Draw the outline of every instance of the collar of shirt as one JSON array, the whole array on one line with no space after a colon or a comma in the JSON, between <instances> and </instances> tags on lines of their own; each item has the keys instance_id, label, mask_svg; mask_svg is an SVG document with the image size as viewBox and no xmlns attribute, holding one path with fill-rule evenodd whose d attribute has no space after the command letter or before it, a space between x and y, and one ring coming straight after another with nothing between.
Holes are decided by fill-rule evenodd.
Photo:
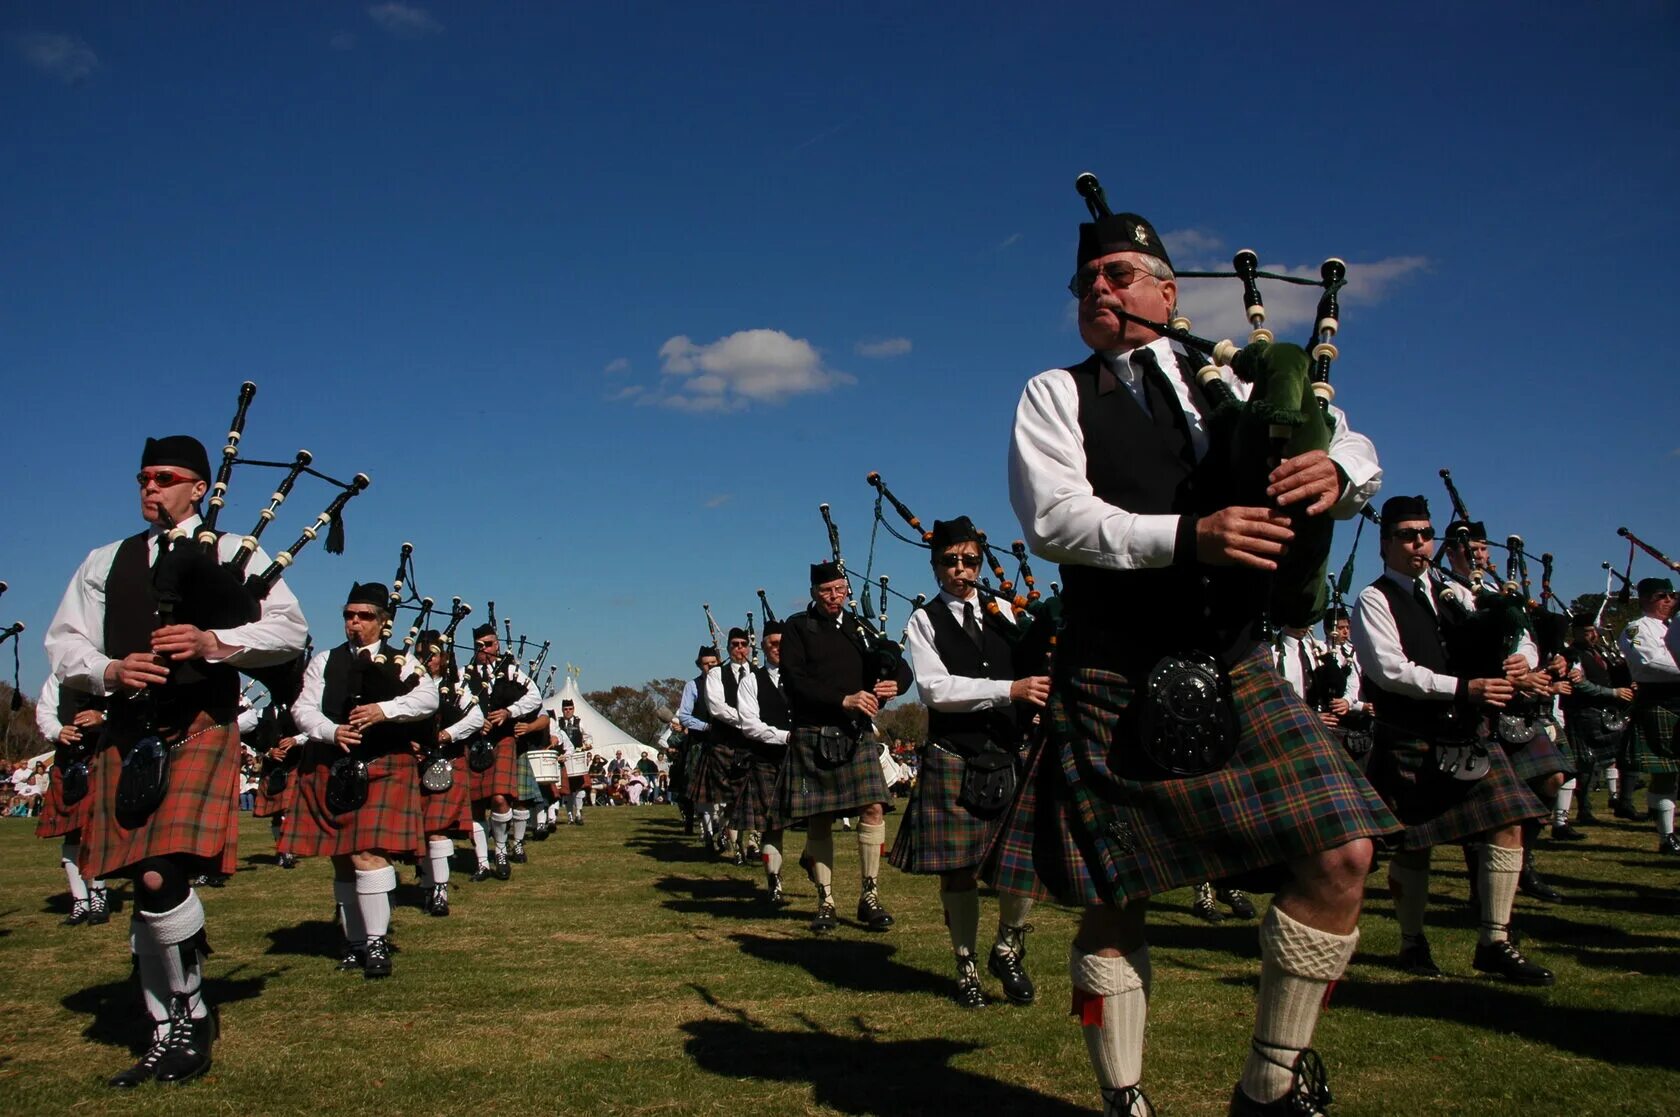
<instances>
[{"instance_id":1,"label":"collar of shirt","mask_svg":"<svg viewBox=\"0 0 1680 1117\"><path fill-rule=\"evenodd\" d=\"M1153 351L1160 368L1169 375L1169 379L1176 380L1169 370L1176 369L1177 360L1167 339L1159 337L1145 346L1133 349L1103 352L1102 356L1106 365L1118 380L1141 402L1146 399L1142 379L1143 371L1132 359L1139 349L1146 348Z\"/></svg>"},{"instance_id":2,"label":"collar of shirt","mask_svg":"<svg viewBox=\"0 0 1680 1117\"><path fill-rule=\"evenodd\" d=\"M981 601L978 590L972 591L971 596L965 599L956 597L941 588L937 598L945 603L956 620L962 621L964 604L973 604L977 620L983 621L986 611ZM1014 623L1013 611L1000 606L997 615L1005 619L1010 623Z\"/></svg>"},{"instance_id":3,"label":"collar of shirt","mask_svg":"<svg viewBox=\"0 0 1680 1117\"><path fill-rule=\"evenodd\" d=\"M352 652L368 651L370 654L378 650L381 641L377 637L372 643L365 645L361 645L349 644Z\"/></svg>"}]
</instances>

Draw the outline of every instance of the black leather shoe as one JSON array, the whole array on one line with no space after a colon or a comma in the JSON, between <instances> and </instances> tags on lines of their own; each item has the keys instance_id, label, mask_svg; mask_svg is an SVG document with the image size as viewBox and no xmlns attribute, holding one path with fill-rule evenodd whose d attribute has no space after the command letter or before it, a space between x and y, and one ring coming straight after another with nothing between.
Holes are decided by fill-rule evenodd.
<instances>
[{"instance_id":1,"label":"black leather shoe","mask_svg":"<svg viewBox=\"0 0 1680 1117\"><path fill-rule=\"evenodd\" d=\"M392 969L390 947L386 937L374 936L369 938L366 951L366 962L363 972L366 979L384 978L391 975Z\"/></svg>"},{"instance_id":2,"label":"black leather shoe","mask_svg":"<svg viewBox=\"0 0 1680 1117\"><path fill-rule=\"evenodd\" d=\"M953 996L958 1004L966 1008L982 1008L988 1003L981 985L976 962L972 955L964 954L958 956L956 960L958 976Z\"/></svg>"},{"instance_id":3,"label":"black leather shoe","mask_svg":"<svg viewBox=\"0 0 1680 1117\"><path fill-rule=\"evenodd\" d=\"M494 851L494 876L501 881L508 881L511 876L511 869L507 853L501 849Z\"/></svg>"},{"instance_id":4,"label":"black leather shoe","mask_svg":"<svg viewBox=\"0 0 1680 1117\"><path fill-rule=\"evenodd\" d=\"M1403 940L1398 957L1398 965L1405 972L1415 977L1426 978L1441 978L1443 974L1434 961L1427 940L1420 936L1415 942L1408 943Z\"/></svg>"},{"instance_id":5,"label":"black leather shoe","mask_svg":"<svg viewBox=\"0 0 1680 1117\"><path fill-rule=\"evenodd\" d=\"M167 1040L163 1026L156 1026L156 1033L151 1045L136 1063L107 1080L108 1087L120 1089L132 1089L154 1078L157 1064L165 1052Z\"/></svg>"},{"instance_id":6,"label":"black leather shoe","mask_svg":"<svg viewBox=\"0 0 1680 1117\"><path fill-rule=\"evenodd\" d=\"M1522 894L1544 902L1555 903L1564 901L1564 894L1547 883L1534 868L1530 867L1523 870L1519 877L1519 890Z\"/></svg>"},{"instance_id":7,"label":"black leather shoe","mask_svg":"<svg viewBox=\"0 0 1680 1117\"><path fill-rule=\"evenodd\" d=\"M102 925L109 922L109 906L108 889L100 887L90 890L88 921L90 925Z\"/></svg>"},{"instance_id":8,"label":"black leather shoe","mask_svg":"<svg viewBox=\"0 0 1680 1117\"><path fill-rule=\"evenodd\" d=\"M295 869L297 865L297 858L293 855L288 853L278 855L277 862L280 868L288 870Z\"/></svg>"},{"instance_id":9,"label":"black leather shoe","mask_svg":"<svg viewBox=\"0 0 1680 1117\"><path fill-rule=\"evenodd\" d=\"M877 879L870 877L862 880L863 890L858 901L857 918L867 931L884 932L893 925L894 919L880 902Z\"/></svg>"},{"instance_id":10,"label":"black leather shoe","mask_svg":"<svg viewBox=\"0 0 1680 1117\"><path fill-rule=\"evenodd\" d=\"M1672 833L1660 837L1656 852L1665 855L1680 855L1680 834Z\"/></svg>"},{"instance_id":11,"label":"black leather shoe","mask_svg":"<svg viewBox=\"0 0 1680 1117\"><path fill-rule=\"evenodd\" d=\"M156 1081L165 1084L181 1084L198 1077L212 1066L211 1052L216 1033L215 1019L210 1015L200 1018L191 1018L186 998L177 996L172 1001L170 1031L164 1042L165 1049L155 1068Z\"/></svg>"},{"instance_id":12,"label":"black leather shoe","mask_svg":"<svg viewBox=\"0 0 1680 1117\"><path fill-rule=\"evenodd\" d=\"M1555 841L1578 841L1585 840L1586 836L1566 821L1561 823L1554 822L1551 827L1550 838ZM1582 823L1587 823L1587 818L1581 818Z\"/></svg>"},{"instance_id":13,"label":"black leather shoe","mask_svg":"<svg viewBox=\"0 0 1680 1117\"><path fill-rule=\"evenodd\" d=\"M512 862L523 864L529 862L523 841L515 841L512 845L509 858Z\"/></svg>"},{"instance_id":14,"label":"black leather shoe","mask_svg":"<svg viewBox=\"0 0 1680 1117\"><path fill-rule=\"evenodd\" d=\"M780 874L769 874L767 879L768 891L768 902L774 905L781 905L784 901L783 889Z\"/></svg>"},{"instance_id":15,"label":"black leather shoe","mask_svg":"<svg viewBox=\"0 0 1680 1117\"><path fill-rule=\"evenodd\" d=\"M450 913L447 884L438 884L433 887L429 902L428 912L435 917L447 917Z\"/></svg>"},{"instance_id":16,"label":"black leather shoe","mask_svg":"<svg viewBox=\"0 0 1680 1117\"><path fill-rule=\"evenodd\" d=\"M1234 1089L1227 1113L1232 1117L1327 1117L1332 1098L1324 1065L1317 1052L1310 1048L1304 1048L1298 1054L1291 1069L1292 1079L1288 1090L1281 1098L1263 1104L1247 1096L1239 1083Z\"/></svg>"},{"instance_id":17,"label":"black leather shoe","mask_svg":"<svg viewBox=\"0 0 1680 1117\"><path fill-rule=\"evenodd\" d=\"M1221 888L1216 890L1216 898L1230 909L1233 916L1237 918L1247 920L1255 918L1256 910L1252 902L1241 889Z\"/></svg>"},{"instance_id":18,"label":"black leather shoe","mask_svg":"<svg viewBox=\"0 0 1680 1117\"><path fill-rule=\"evenodd\" d=\"M489 865L481 862L470 876L470 881L475 883L484 881L490 878L492 873Z\"/></svg>"},{"instance_id":19,"label":"black leather shoe","mask_svg":"<svg viewBox=\"0 0 1680 1117\"><path fill-rule=\"evenodd\" d=\"M1211 924L1223 922L1224 916L1216 906L1213 891L1211 884L1205 882L1195 886L1195 897L1192 907L1192 913L1202 920Z\"/></svg>"},{"instance_id":20,"label":"black leather shoe","mask_svg":"<svg viewBox=\"0 0 1680 1117\"><path fill-rule=\"evenodd\" d=\"M1103 1117L1155 1117L1156 1113L1150 1101L1140 1088L1135 1086L1103 1090Z\"/></svg>"},{"instance_id":21,"label":"black leather shoe","mask_svg":"<svg viewBox=\"0 0 1680 1117\"><path fill-rule=\"evenodd\" d=\"M61 926L78 926L88 923L91 917L90 904L88 900L76 899L72 903L71 911L61 922Z\"/></svg>"},{"instance_id":22,"label":"black leather shoe","mask_svg":"<svg viewBox=\"0 0 1680 1117\"><path fill-rule=\"evenodd\" d=\"M336 967L336 972L357 972L364 969L366 952L365 947L352 944L346 944Z\"/></svg>"},{"instance_id":23,"label":"black leather shoe","mask_svg":"<svg viewBox=\"0 0 1680 1117\"><path fill-rule=\"evenodd\" d=\"M1512 942L1504 941L1478 945L1473 958L1473 967L1478 971L1495 975L1520 984L1539 986L1551 986L1556 982L1553 972L1528 960Z\"/></svg>"},{"instance_id":24,"label":"black leather shoe","mask_svg":"<svg viewBox=\"0 0 1680 1117\"><path fill-rule=\"evenodd\" d=\"M1647 821L1649 817L1649 811L1640 811L1618 799L1613 803L1612 812L1615 818L1622 820L1638 822Z\"/></svg>"},{"instance_id":25,"label":"black leather shoe","mask_svg":"<svg viewBox=\"0 0 1680 1117\"><path fill-rule=\"evenodd\" d=\"M732 861L735 866L744 866L746 862L745 852L741 848L737 847L734 851Z\"/></svg>"},{"instance_id":26,"label":"black leather shoe","mask_svg":"<svg viewBox=\"0 0 1680 1117\"><path fill-rule=\"evenodd\" d=\"M1026 951L1025 935L1034 928L1029 924L1022 926L1004 928L1004 934L1008 941L1007 949L1000 944L994 945L988 959L988 968L991 974L999 980L1008 999L1015 1004L1026 1005L1034 1002L1036 995L1035 987L1024 967Z\"/></svg>"},{"instance_id":27,"label":"black leather shoe","mask_svg":"<svg viewBox=\"0 0 1680 1117\"><path fill-rule=\"evenodd\" d=\"M821 935L829 934L836 930L838 924L836 908L832 901L832 893L830 888L818 886L818 904L816 913L810 924L810 930L814 933Z\"/></svg>"}]
</instances>

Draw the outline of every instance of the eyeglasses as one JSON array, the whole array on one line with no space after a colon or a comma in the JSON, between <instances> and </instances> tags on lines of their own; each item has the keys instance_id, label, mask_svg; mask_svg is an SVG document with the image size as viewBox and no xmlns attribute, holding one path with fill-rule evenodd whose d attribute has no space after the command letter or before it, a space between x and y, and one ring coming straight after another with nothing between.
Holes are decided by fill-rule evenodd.
<instances>
[{"instance_id":1,"label":"eyeglasses","mask_svg":"<svg viewBox=\"0 0 1680 1117\"><path fill-rule=\"evenodd\" d=\"M344 620L352 620L369 621L377 619L377 613L370 611L350 610L346 609L342 615Z\"/></svg>"},{"instance_id":2,"label":"eyeglasses","mask_svg":"<svg viewBox=\"0 0 1680 1117\"><path fill-rule=\"evenodd\" d=\"M818 587L814 588L814 594L819 597L830 598L842 598L846 596L849 587L843 584L827 587Z\"/></svg>"},{"instance_id":3,"label":"eyeglasses","mask_svg":"<svg viewBox=\"0 0 1680 1117\"><path fill-rule=\"evenodd\" d=\"M728 641L728 647L746 647L750 646L749 641L737 639Z\"/></svg>"},{"instance_id":4,"label":"eyeglasses","mask_svg":"<svg viewBox=\"0 0 1680 1117\"><path fill-rule=\"evenodd\" d=\"M936 560L941 567L952 568L960 566L970 569L979 570L981 563L981 559L979 555L959 554L941 554Z\"/></svg>"},{"instance_id":5,"label":"eyeglasses","mask_svg":"<svg viewBox=\"0 0 1680 1117\"><path fill-rule=\"evenodd\" d=\"M136 475L137 484L142 488L146 487L149 483L154 484L161 488L169 488L179 484L196 482L198 478L194 474L178 472L170 470L157 470L149 473L143 470Z\"/></svg>"},{"instance_id":6,"label":"eyeglasses","mask_svg":"<svg viewBox=\"0 0 1680 1117\"><path fill-rule=\"evenodd\" d=\"M1068 288L1076 298L1085 298L1094 287L1096 278L1100 274L1112 289L1125 289L1144 278L1156 278L1151 272L1125 263L1115 262L1099 268L1082 269L1069 281Z\"/></svg>"},{"instance_id":7,"label":"eyeglasses","mask_svg":"<svg viewBox=\"0 0 1680 1117\"><path fill-rule=\"evenodd\" d=\"M1391 537L1397 539L1403 543L1411 543L1419 541L1427 542L1435 540L1435 533L1432 527L1422 528L1396 528L1390 533Z\"/></svg>"},{"instance_id":8,"label":"eyeglasses","mask_svg":"<svg viewBox=\"0 0 1680 1117\"><path fill-rule=\"evenodd\" d=\"M496 646L498 642L493 639L481 641L475 641L475 648L482 650L488 650Z\"/></svg>"}]
</instances>

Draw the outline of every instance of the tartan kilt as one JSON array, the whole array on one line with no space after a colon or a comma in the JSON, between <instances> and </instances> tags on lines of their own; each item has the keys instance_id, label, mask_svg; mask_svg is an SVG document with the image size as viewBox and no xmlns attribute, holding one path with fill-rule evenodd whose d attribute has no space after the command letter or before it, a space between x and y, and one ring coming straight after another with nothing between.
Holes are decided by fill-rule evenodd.
<instances>
[{"instance_id":1,"label":"tartan kilt","mask_svg":"<svg viewBox=\"0 0 1680 1117\"><path fill-rule=\"evenodd\" d=\"M989 854L1009 812L1003 811L991 819L983 819L957 803L964 772L964 757L931 741L922 746L917 784L889 856L890 863L901 870L918 875L979 867Z\"/></svg>"},{"instance_id":2,"label":"tartan kilt","mask_svg":"<svg viewBox=\"0 0 1680 1117\"><path fill-rule=\"evenodd\" d=\"M783 761L744 750L745 767L741 775L730 784L728 826L739 831L773 829L771 821L776 800L776 783Z\"/></svg>"},{"instance_id":3,"label":"tartan kilt","mask_svg":"<svg viewBox=\"0 0 1680 1117\"><path fill-rule=\"evenodd\" d=\"M400 856L424 855L426 842L421 824L421 808L416 758L407 751L393 752L368 761L368 799L359 809L339 815L333 814L325 802L331 764L344 753L335 745L311 741L297 772L298 788L293 810L287 815L276 851L301 857L371 852Z\"/></svg>"},{"instance_id":4,"label":"tartan kilt","mask_svg":"<svg viewBox=\"0 0 1680 1117\"><path fill-rule=\"evenodd\" d=\"M731 790L730 770L733 764L734 748L713 740L706 744L691 774L691 799L699 804L722 803L728 801Z\"/></svg>"},{"instance_id":5,"label":"tartan kilt","mask_svg":"<svg viewBox=\"0 0 1680 1117\"><path fill-rule=\"evenodd\" d=\"M1500 745L1510 760L1517 778L1526 783L1543 780L1556 773L1575 774L1575 768L1559 747L1551 734L1556 731L1555 724L1548 719L1542 723L1542 729L1530 742L1515 746Z\"/></svg>"},{"instance_id":6,"label":"tartan kilt","mask_svg":"<svg viewBox=\"0 0 1680 1117\"><path fill-rule=\"evenodd\" d=\"M517 755L514 737L510 735L495 741L495 763L483 772L469 772L471 779L470 796L473 804L488 802L494 795L501 795L511 799L518 798L519 784L517 769L520 759Z\"/></svg>"},{"instance_id":7,"label":"tartan kilt","mask_svg":"<svg viewBox=\"0 0 1680 1117\"><path fill-rule=\"evenodd\" d=\"M544 796L529 762L529 750L517 752L515 762L517 781L516 799L526 803L544 803Z\"/></svg>"},{"instance_id":8,"label":"tartan kilt","mask_svg":"<svg viewBox=\"0 0 1680 1117\"><path fill-rule=\"evenodd\" d=\"M450 789L435 793L419 788L423 834L470 834L472 824L469 771L463 754L451 760L453 777ZM416 768L416 785L420 775Z\"/></svg>"},{"instance_id":9,"label":"tartan kilt","mask_svg":"<svg viewBox=\"0 0 1680 1117\"><path fill-rule=\"evenodd\" d=\"M1119 904L1194 883L1255 873L1362 838L1379 839L1402 828L1354 761L1275 669L1264 649L1257 648L1231 668L1231 685L1242 745L1225 768L1205 775L1166 779L1122 776L1113 763L1135 755L1134 685L1123 674L1096 668L1073 669L1058 675L1049 705L1050 733L1031 755L1022 785L999 840L997 858L985 871L999 890L1075 904Z\"/></svg>"},{"instance_id":10,"label":"tartan kilt","mask_svg":"<svg viewBox=\"0 0 1680 1117\"><path fill-rule=\"evenodd\" d=\"M1465 840L1527 819L1542 818L1550 812L1516 772L1503 747L1488 747L1490 770L1481 780L1467 781L1435 777L1430 767L1429 744L1379 721L1375 746L1368 769L1370 778L1406 828L1398 846L1405 850L1420 850Z\"/></svg>"},{"instance_id":11,"label":"tartan kilt","mask_svg":"<svg viewBox=\"0 0 1680 1117\"><path fill-rule=\"evenodd\" d=\"M1604 730L1601 714L1582 710L1571 715L1565 727L1576 772L1584 772L1592 768L1602 768L1614 763L1621 749L1626 730L1619 733L1611 733Z\"/></svg>"},{"instance_id":12,"label":"tartan kilt","mask_svg":"<svg viewBox=\"0 0 1680 1117\"><path fill-rule=\"evenodd\" d=\"M858 738L851 758L832 768L820 762L817 756L817 729L809 728L791 730L787 757L779 773L774 793L772 817L768 825L775 828L792 821L822 814L855 814L868 804L888 802L890 797L880 761L880 744L872 732L866 732Z\"/></svg>"},{"instance_id":13,"label":"tartan kilt","mask_svg":"<svg viewBox=\"0 0 1680 1117\"><path fill-rule=\"evenodd\" d=\"M216 726L209 714L201 713L193 720L182 743L171 750L166 789L161 803L139 827L130 830L116 819L116 795L122 759L141 731L107 726L104 746L90 763L88 809L78 865L84 877L91 879L120 875L119 871L148 858L174 854L203 858L207 870L230 876L237 869L237 803L241 756L237 723Z\"/></svg>"},{"instance_id":14,"label":"tartan kilt","mask_svg":"<svg viewBox=\"0 0 1680 1117\"><path fill-rule=\"evenodd\" d=\"M266 776L273 762L265 758L262 763L261 774L255 794L253 817L262 818L286 814L294 808L299 778L299 768L294 766L287 772L285 785L278 796L270 796L266 791Z\"/></svg>"},{"instance_id":15,"label":"tartan kilt","mask_svg":"<svg viewBox=\"0 0 1680 1117\"><path fill-rule=\"evenodd\" d=\"M1680 684L1645 683L1640 685L1631 712L1624 747L1630 763L1635 770L1648 774L1664 774L1680 772L1680 745L1677 741L1677 731L1680 727ZM1624 779L1629 773L1623 769Z\"/></svg>"},{"instance_id":16,"label":"tartan kilt","mask_svg":"<svg viewBox=\"0 0 1680 1117\"><path fill-rule=\"evenodd\" d=\"M91 786L91 760L89 760L90 776L90 788L87 794L73 806L65 807L62 796L62 782L59 774L55 769L42 799L42 809L38 819L35 834L37 838L61 838L73 834L86 825L93 798Z\"/></svg>"}]
</instances>

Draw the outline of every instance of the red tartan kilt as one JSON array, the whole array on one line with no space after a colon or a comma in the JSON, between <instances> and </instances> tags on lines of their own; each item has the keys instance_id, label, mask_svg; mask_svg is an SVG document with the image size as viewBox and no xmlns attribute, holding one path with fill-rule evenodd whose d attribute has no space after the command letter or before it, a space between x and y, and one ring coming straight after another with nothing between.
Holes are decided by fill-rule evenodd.
<instances>
[{"instance_id":1,"label":"red tartan kilt","mask_svg":"<svg viewBox=\"0 0 1680 1117\"><path fill-rule=\"evenodd\" d=\"M340 815L332 814L325 801L331 764L343 754L336 746L311 742L298 772L298 789L293 810L288 814L276 851L302 857L370 852L400 856L419 855L425 850L417 767L414 756L406 752L393 753L368 762L369 787L367 801L357 810Z\"/></svg>"},{"instance_id":2,"label":"red tartan kilt","mask_svg":"<svg viewBox=\"0 0 1680 1117\"><path fill-rule=\"evenodd\" d=\"M295 768L287 773L286 785L278 796L269 796L264 789L266 781L260 778L255 794L253 817L266 818L285 814L293 810L299 778L299 771Z\"/></svg>"},{"instance_id":3,"label":"red tartan kilt","mask_svg":"<svg viewBox=\"0 0 1680 1117\"><path fill-rule=\"evenodd\" d=\"M453 782L448 790L436 793L420 790L423 833L428 834L469 834L472 822L469 771L464 755L452 759Z\"/></svg>"},{"instance_id":4,"label":"red tartan kilt","mask_svg":"<svg viewBox=\"0 0 1680 1117\"><path fill-rule=\"evenodd\" d=\"M64 837L83 828L86 824L93 798L92 790L73 806L67 808L62 802L62 785L59 772L55 768L43 798L43 802L35 833L38 838Z\"/></svg>"},{"instance_id":5,"label":"red tartan kilt","mask_svg":"<svg viewBox=\"0 0 1680 1117\"><path fill-rule=\"evenodd\" d=\"M90 792L78 866L89 880L119 875L121 870L148 858L174 854L205 858L216 872L230 876L236 869L237 805L241 756L237 724L214 725L210 716L202 713L192 723L184 743L171 752L166 790L160 806L136 829L128 829L116 820L115 802L123 749L136 738L108 725L104 746L90 763Z\"/></svg>"},{"instance_id":6,"label":"red tartan kilt","mask_svg":"<svg viewBox=\"0 0 1680 1117\"><path fill-rule=\"evenodd\" d=\"M516 797L519 789L518 770L517 765L522 762L516 751L515 739L512 735L496 740L495 762L490 768L482 772L471 772L471 801L476 804L488 801L494 796L499 795L512 799Z\"/></svg>"}]
</instances>

